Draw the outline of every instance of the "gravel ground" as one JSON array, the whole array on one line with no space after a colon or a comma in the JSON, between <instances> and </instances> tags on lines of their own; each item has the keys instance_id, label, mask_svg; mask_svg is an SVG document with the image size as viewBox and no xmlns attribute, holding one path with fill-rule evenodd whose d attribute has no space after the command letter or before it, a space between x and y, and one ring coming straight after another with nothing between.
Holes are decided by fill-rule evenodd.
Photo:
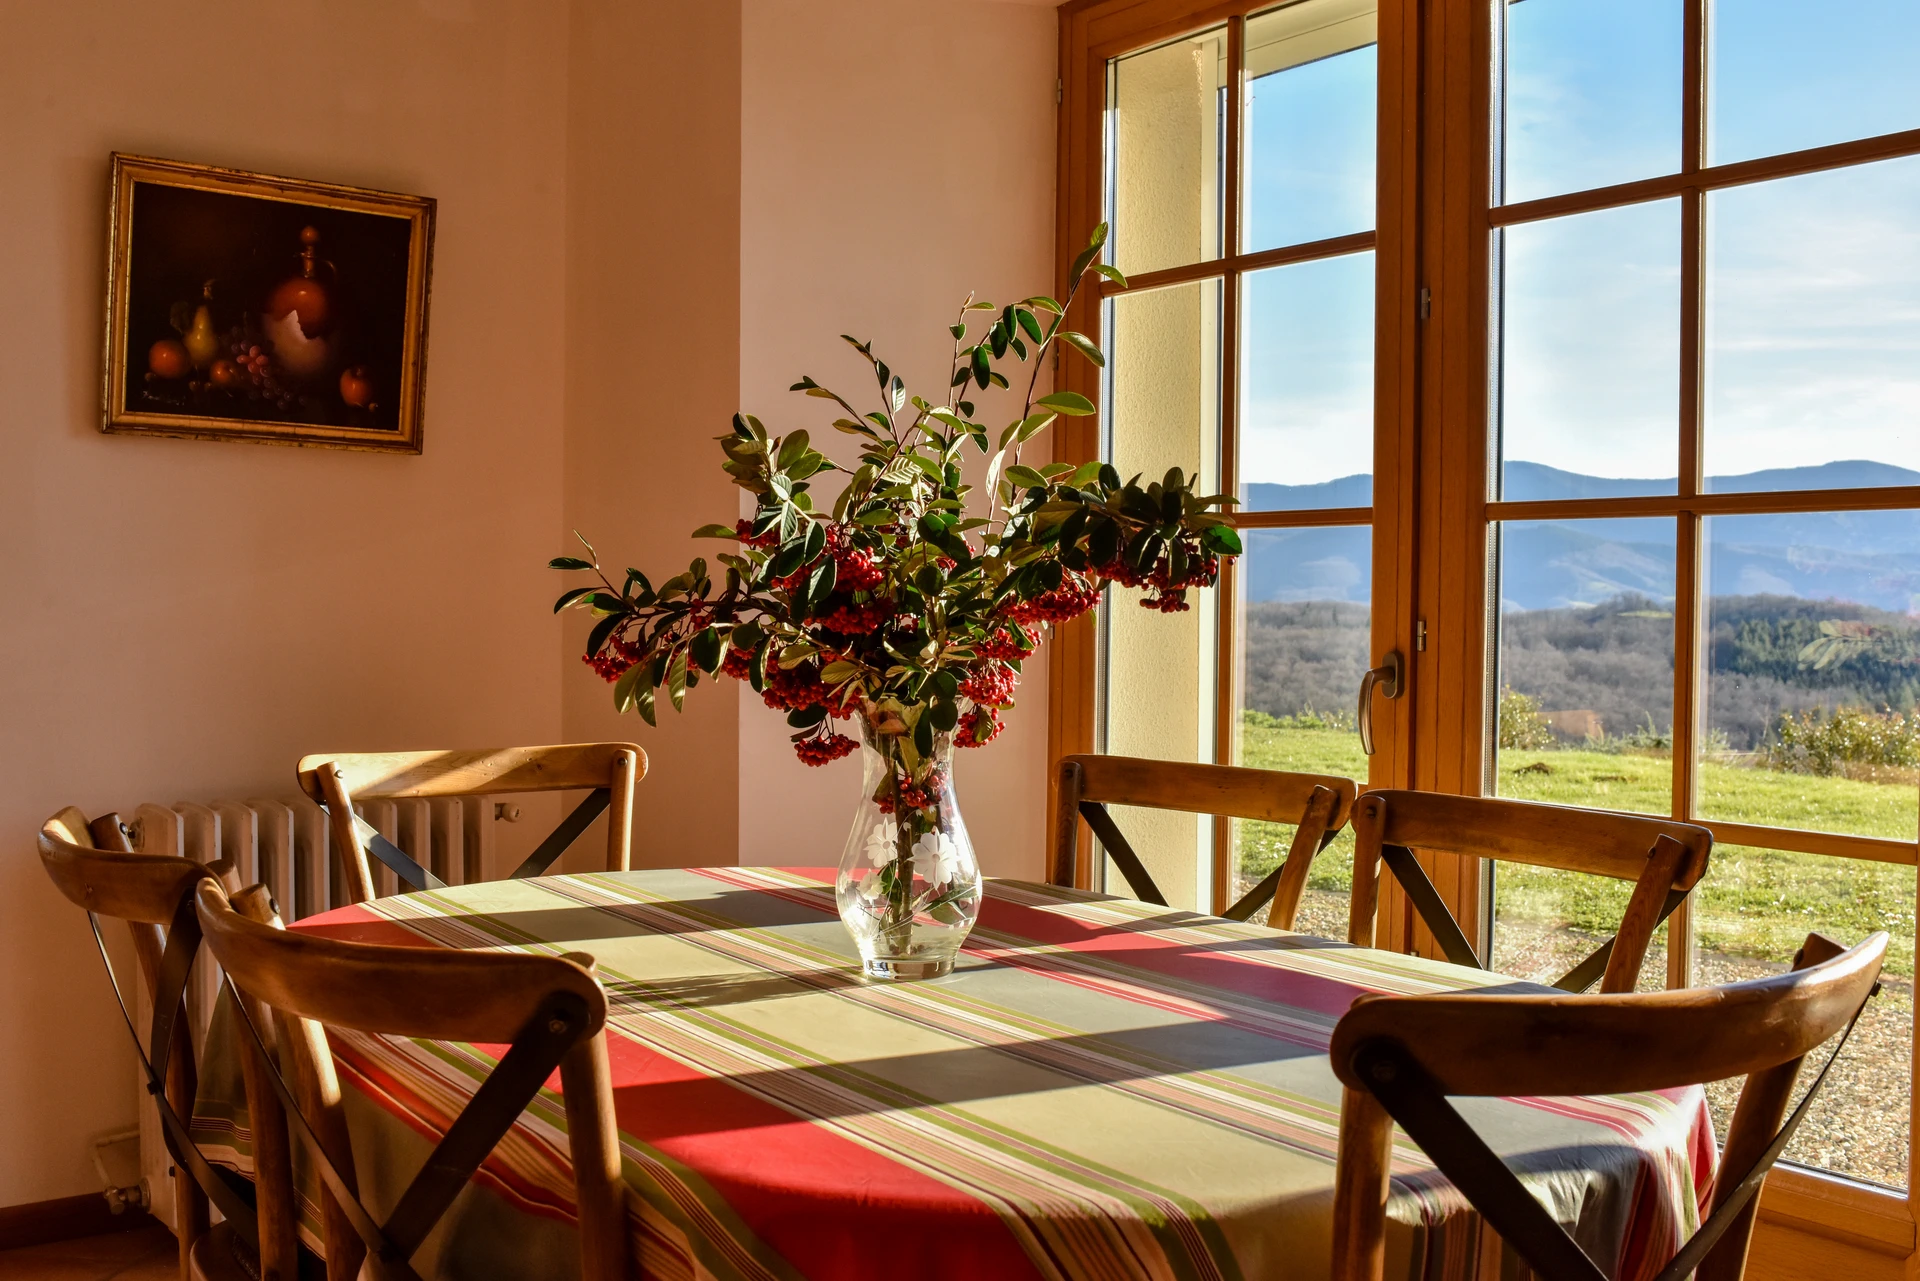
<instances>
[{"instance_id":1,"label":"gravel ground","mask_svg":"<svg viewBox=\"0 0 1920 1281\"><path fill-rule=\"evenodd\" d=\"M1914 1018L1912 981L1890 976L1883 981L1881 995L1870 1004L1783 1159L1898 1188L1907 1187L1908 1126ZM1509 975L1549 982L1563 974L1602 941L1594 936L1507 919L1501 925L1493 968ZM1308 890L1302 902L1295 928L1322 937L1345 938L1348 900L1344 894ZM1696 984L1720 984L1784 971L1788 957L1778 963L1705 951L1696 955ZM1723 1135L1739 1094L1739 1079L1711 1084L1707 1092L1717 1134ZM1666 962L1664 944L1658 937L1643 967L1642 990L1663 988ZM1827 1052L1823 1048L1802 1072L1803 1091Z\"/></svg>"}]
</instances>

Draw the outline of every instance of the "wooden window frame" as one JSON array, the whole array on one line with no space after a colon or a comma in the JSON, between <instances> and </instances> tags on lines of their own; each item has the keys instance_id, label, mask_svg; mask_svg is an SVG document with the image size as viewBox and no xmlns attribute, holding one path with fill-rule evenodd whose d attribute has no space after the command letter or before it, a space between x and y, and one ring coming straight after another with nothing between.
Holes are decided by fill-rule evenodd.
<instances>
[{"instance_id":1,"label":"wooden window frame","mask_svg":"<svg viewBox=\"0 0 1920 1281\"><path fill-rule=\"evenodd\" d=\"M1485 734L1492 652L1487 534L1500 521L1666 516L1677 523L1673 816L1703 824L1722 842L1920 867L1920 843L1759 826L1695 817L1697 698L1703 687L1701 533L1706 516L1920 508L1920 487L1708 494L1702 492L1703 224L1707 192L1920 153L1920 129L1719 165L1705 164L1706 0L1684 0L1683 157L1678 173L1501 206L1491 204L1491 126L1496 0L1380 0L1378 53L1380 144L1375 232L1255 253L1240 253L1243 20L1274 0L1070 0L1060 8L1057 264L1062 271L1104 213L1107 71L1110 59L1208 28L1228 27L1230 84L1224 239L1218 259L1136 275L1136 289L1218 277L1227 316L1221 344L1222 490L1236 492L1240 276L1249 270L1373 249L1376 286L1374 507L1240 515L1241 528L1372 524L1374 650L1397 648L1410 659L1409 696L1375 708L1380 754L1371 760L1369 784L1479 794L1487 784ZM1490 249L1495 228L1676 197L1682 202L1679 485L1670 496L1518 502L1490 499ZM1766 1186L1751 1276L1797 1276L1838 1264L1859 1270L1859 1281L1917 1272L1915 1159L1906 1194L1798 1167L1777 1169ZM1050 649L1050 759L1095 748L1097 627L1088 617L1059 628ZM1470 935L1484 928L1486 879L1481 868L1459 860L1430 870ZM1099 454L1099 419L1056 424L1056 457L1077 462ZM1232 663L1220 663L1216 756L1231 760L1236 722ZM1430 941L1396 895L1383 900L1382 936L1413 947ZM1670 981L1687 983L1692 971L1691 923L1676 915L1684 945L1670 949ZM1077 361L1063 363L1061 385L1099 400L1099 377ZM1104 291L1077 304L1074 325L1100 340ZM1232 571L1221 578L1221 653L1233 652ZM1224 902L1229 834L1223 821L1215 827L1215 900ZM1415 649L1415 621L1425 622L1428 645Z\"/></svg>"}]
</instances>

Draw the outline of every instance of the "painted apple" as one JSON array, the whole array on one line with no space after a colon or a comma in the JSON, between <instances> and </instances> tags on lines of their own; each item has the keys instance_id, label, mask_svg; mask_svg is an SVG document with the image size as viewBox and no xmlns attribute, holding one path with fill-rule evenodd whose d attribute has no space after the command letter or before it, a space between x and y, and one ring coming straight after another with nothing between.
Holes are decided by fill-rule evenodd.
<instances>
[{"instance_id":1,"label":"painted apple","mask_svg":"<svg viewBox=\"0 0 1920 1281\"><path fill-rule=\"evenodd\" d=\"M174 339L162 339L153 344L149 352L149 368L157 376L168 379L176 379L186 376L192 368L192 361L183 343Z\"/></svg>"},{"instance_id":2,"label":"painted apple","mask_svg":"<svg viewBox=\"0 0 1920 1281\"><path fill-rule=\"evenodd\" d=\"M371 405L374 392L373 384L364 365L355 365L342 372L339 382L341 399L350 406L365 409Z\"/></svg>"},{"instance_id":3,"label":"painted apple","mask_svg":"<svg viewBox=\"0 0 1920 1281\"><path fill-rule=\"evenodd\" d=\"M233 387L241 381L241 373L234 361L223 358L213 361L209 370L210 381L216 386L224 388Z\"/></svg>"}]
</instances>

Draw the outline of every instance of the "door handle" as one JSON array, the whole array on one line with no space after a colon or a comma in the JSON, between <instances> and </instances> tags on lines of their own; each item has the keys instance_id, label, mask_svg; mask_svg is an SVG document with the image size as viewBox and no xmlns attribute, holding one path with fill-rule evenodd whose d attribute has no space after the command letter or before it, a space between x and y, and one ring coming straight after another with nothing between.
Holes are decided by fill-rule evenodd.
<instances>
[{"instance_id":1,"label":"door handle","mask_svg":"<svg viewBox=\"0 0 1920 1281\"><path fill-rule=\"evenodd\" d=\"M1405 661L1401 653L1396 650L1388 653L1383 664L1366 672L1363 677L1359 693L1357 724L1364 755L1371 756L1375 754L1372 720L1373 695L1376 690L1389 700L1400 698L1405 689Z\"/></svg>"}]
</instances>

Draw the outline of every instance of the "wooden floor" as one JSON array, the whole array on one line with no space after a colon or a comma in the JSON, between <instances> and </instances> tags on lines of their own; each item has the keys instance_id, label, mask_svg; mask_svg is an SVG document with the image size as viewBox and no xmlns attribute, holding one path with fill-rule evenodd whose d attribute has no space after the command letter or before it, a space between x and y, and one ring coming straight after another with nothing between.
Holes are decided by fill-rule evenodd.
<instances>
[{"instance_id":1,"label":"wooden floor","mask_svg":"<svg viewBox=\"0 0 1920 1281\"><path fill-rule=\"evenodd\" d=\"M171 1281L178 1276L178 1248L173 1234L163 1226L156 1225L146 1229L78 1239L0 1252L0 1277L8 1281Z\"/></svg>"}]
</instances>

